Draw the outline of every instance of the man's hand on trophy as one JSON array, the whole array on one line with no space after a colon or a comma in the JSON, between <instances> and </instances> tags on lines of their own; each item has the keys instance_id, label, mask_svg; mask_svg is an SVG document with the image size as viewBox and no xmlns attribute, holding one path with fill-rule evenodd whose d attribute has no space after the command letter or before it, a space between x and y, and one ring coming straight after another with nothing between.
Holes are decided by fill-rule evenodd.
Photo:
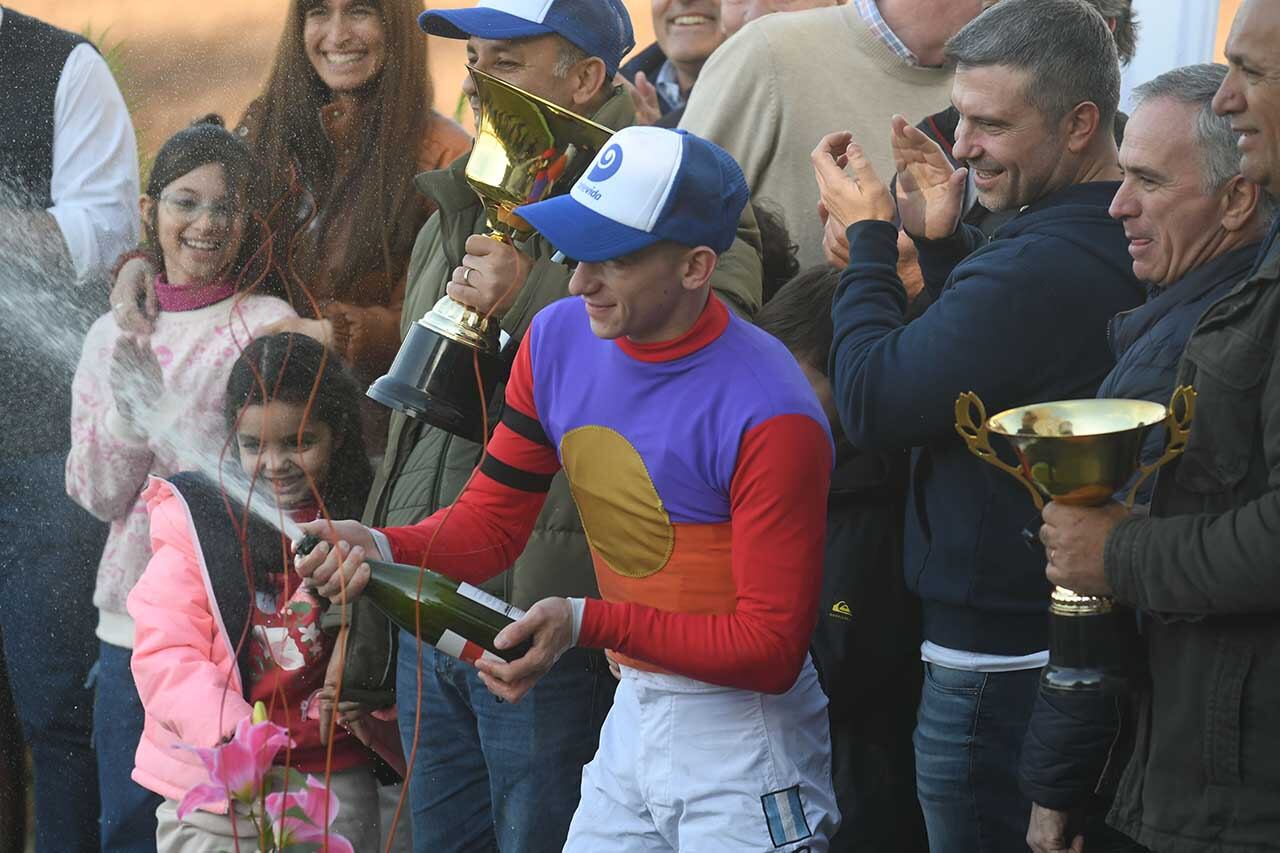
<instances>
[{"instance_id":1,"label":"man's hand on trophy","mask_svg":"<svg viewBox=\"0 0 1280 853\"><path fill-rule=\"evenodd\" d=\"M454 270L447 286L447 294L454 299L488 316L500 318L516 300L534 264L533 259L509 243L481 235L471 235L465 243L466 253L461 265Z\"/></svg>"},{"instance_id":2,"label":"man's hand on trophy","mask_svg":"<svg viewBox=\"0 0 1280 853\"><path fill-rule=\"evenodd\" d=\"M810 155L820 192L820 209L827 212L826 228L843 233L853 223L869 220L892 222L895 216L894 203L886 185L879 178L859 145L853 141L849 132L836 132L825 135ZM851 170L852 177L844 171L846 166Z\"/></svg>"},{"instance_id":3,"label":"man's hand on trophy","mask_svg":"<svg viewBox=\"0 0 1280 853\"><path fill-rule=\"evenodd\" d=\"M939 145L900 115L894 115L891 140L897 174L897 205L903 228L911 235L928 239L943 239L954 233L960 221L968 172L965 168L955 169Z\"/></svg>"},{"instance_id":4,"label":"man's hand on trophy","mask_svg":"<svg viewBox=\"0 0 1280 853\"><path fill-rule=\"evenodd\" d=\"M1105 543L1110 531L1130 513L1122 504L1113 501L1098 507L1069 506L1051 502L1043 510L1040 537L1049 559L1045 574L1050 582L1084 595L1111 595L1111 589L1105 575L1103 557Z\"/></svg>"}]
</instances>

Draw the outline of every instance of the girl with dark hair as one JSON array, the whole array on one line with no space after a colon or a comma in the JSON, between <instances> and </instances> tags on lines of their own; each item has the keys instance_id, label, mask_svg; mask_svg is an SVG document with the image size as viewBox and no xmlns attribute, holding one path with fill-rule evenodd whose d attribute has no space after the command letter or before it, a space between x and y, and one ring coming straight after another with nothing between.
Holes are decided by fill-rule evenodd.
<instances>
[{"instance_id":1,"label":"girl with dark hair","mask_svg":"<svg viewBox=\"0 0 1280 853\"><path fill-rule=\"evenodd\" d=\"M364 396L350 373L321 344L306 336L282 333L259 338L250 344L233 366L227 384L222 414L228 433L234 436L244 471L258 478L283 509L293 511L300 507L322 507L329 516L340 517L361 513L374 478L360 430L359 405ZM282 446L275 456L266 443L271 435ZM313 444L299 444L299 436L312 435ZM322 444L329 448L322 454L307 453ZM326 463L317 467L314 460L325 455Z\"/></svg>"},{"instance_id":2,"label":"girl with dark hair","mask_svg":"<svg viewBox=\"0 0 1280 853\"><path fill-rule=\"evenodd\" d=\"M144 491L155 554L127 601L138 631L132 668L146 716L133 778L165 799L157 809L159 844L164 851L220 851L254 844L254 828L248 817L226 801L179 813L178 803L187 792L208 780L200 758L176 745L213 746L230 734L261 700L271 720L287 729L294 744L276 762L327 781L339 804L331 831L351 844L331 839L329 850L377 850L379 846L378 788L372 755L360 741L370 736L371 721L335 727L332 739L318 716L341 640L320 629L328 603L293 575L281 532L226 499L218 483L206 475L181 474L164 481L154 477ZM373 479L360 428L360 389L337 357L308 336L284 333L259 338L247 347L231 369L218 420L231 432L233 452L255 491L269 496L279 514L297 522L360 510Z\"/></svg>"},{"instance_id":3,"label":"girl with dark hair","mask_svg":"<svg viewBox=\"0 0 1280 853\"><path fill-rule=\"evenodd\" d=\"M225 439L220 403L232 361L254 336L272 324L296 315L284 301L237 290L250 285L245 271L247 218L244 205L251 158L243 143L213 117L177 133L159 150L140 206L146 242L160 262L154 285L159 310L149 342L127 338L109 313L98 319L87 333L72 389L71 446L66 465L66 489L74 501L111 526L98 567L94 601L99 611L97 633L100 643L93 724L101 792L101 834L103 851L155 850L155 796L130 781L129 771L143 726L143 714L129 669L135 627L126 610L126 597L152 556L145 507L139 496L149 473L167 474L194 467L221 447Z\"/></svg>"},{"instance_id":4,"label":"girl with dark hair","mask_svg":"<svg viewBox=\"0 0 1280 853\"><path fill-rule=\"evenodd\" d=\"M415 174L443 167L468 150L471 140L460 127L431 109L433 94L426 68L426 40L413 24L421 10L420 0L292 0L264 93L250 104L237 130L256 155L255 197L273 229L273 264L289 300L302 317L277 329L304 333L333 345L365 383L385 372L396 354L408 262L413 241L430 212L427 200L413 189ZM147 318L137 307L137 260L122 272L112 298L129 327L145 332Z\"/></svg>"}]
</instances>

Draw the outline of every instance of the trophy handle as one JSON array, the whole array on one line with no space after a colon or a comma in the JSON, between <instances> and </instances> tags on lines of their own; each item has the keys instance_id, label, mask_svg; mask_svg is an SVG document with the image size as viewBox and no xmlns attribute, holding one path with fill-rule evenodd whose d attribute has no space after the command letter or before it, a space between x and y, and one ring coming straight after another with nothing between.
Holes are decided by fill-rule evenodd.
<instances>
[{"instance_id":1,"label":"trophy handle","mask_svg":"<svg viewBox=\"0 0 1280 853\"><path fill-rule=\"evenodd\" d=\"M990 445L985 408L977 394L972 391L961 393L955 402L955 427L973 454L1015 478L1025 486L1030 494L1037 511L1043 510L1044 504L1043 497L1021 468L1009 465L999 458Z\"/></svg>"},{"instance_id":2,"label":"trophy handle","mask_svg":"<svg viewBox=\"0 0 1280 853\"><path fill-rule=\"evenodd\" d=\"M1184 451L1194 415L1197 393L1192 386L1184 385L1176 388L1172 395L1165 420L1168 437L1165 451L1155 462L1140 467L1138 478L1128 492L1125 503L1127 508L1132 509L1140 486L1163 465L1180 455Z\"/></svg>"}]
</instances>

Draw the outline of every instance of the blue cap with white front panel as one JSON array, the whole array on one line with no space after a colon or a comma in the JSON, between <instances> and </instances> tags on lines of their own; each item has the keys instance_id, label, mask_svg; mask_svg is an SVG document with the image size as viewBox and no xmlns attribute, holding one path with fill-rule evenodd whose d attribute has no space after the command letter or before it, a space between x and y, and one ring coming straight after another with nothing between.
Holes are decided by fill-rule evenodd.
<instances>
[{"instance_id":1,"label":"blue cap with white front panel","mask_svg":"<svg viewBox=\"0 0 1280 853\"><path fill-rule=\"evenodd\" d=\"M747 183L737 162L722 148L687 131L637 126L621 130L609 139L590 168L565 195L517 208L516 213L527 221L557 249L574 260L595 262L613 259L665 240L692 247L705 245L721 254L733 244L741 213L749 198Z\"/></svg>"},{"instance_id":2,"label":"blue cap with white front panel","mask_svg":"<svg viewBox=\"0 0 1280 853\"><path fill-rule=\"evenodd\" d=\"M621 0L480 0L477 6L469 8L425 11L418 18L419 25L427 33L449 38L464 39L474 36L481 38L507 40L556 33L587 53L604 61L610 79L616 73L622 60L636 44L629 14Z\"/></svg>"}]
</instances>

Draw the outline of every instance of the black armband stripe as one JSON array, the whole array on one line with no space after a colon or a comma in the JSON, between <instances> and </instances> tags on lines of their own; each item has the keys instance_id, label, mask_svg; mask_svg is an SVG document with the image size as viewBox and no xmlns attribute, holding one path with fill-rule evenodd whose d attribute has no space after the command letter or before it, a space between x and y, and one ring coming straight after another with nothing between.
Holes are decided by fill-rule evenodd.
<instances>
[{"instance_id":1,"label":"black armband stripe","mask_svg":"<svg viewBox=\"0 0 1280 853\"><path fill-rule=\"evenodd\" d=\"M536 493L546 493L550 487L555 474L544 475L531 472L508 465L488 453L480 464L480 471L491 479L500 484L522 491Z\"/></svg>"},{"instance_id":2,"label":"black armband stripe","mask_svg":"<svg viewBox=\"0 0 1280 853\"><path fill-rule=\"evenodd\" d=\"M513 407L509 405L505 407L500 421L517 434L537 444L548 447L553 447L541 424L537 419L529 417Z\"/></svg>"}]
</instances>

